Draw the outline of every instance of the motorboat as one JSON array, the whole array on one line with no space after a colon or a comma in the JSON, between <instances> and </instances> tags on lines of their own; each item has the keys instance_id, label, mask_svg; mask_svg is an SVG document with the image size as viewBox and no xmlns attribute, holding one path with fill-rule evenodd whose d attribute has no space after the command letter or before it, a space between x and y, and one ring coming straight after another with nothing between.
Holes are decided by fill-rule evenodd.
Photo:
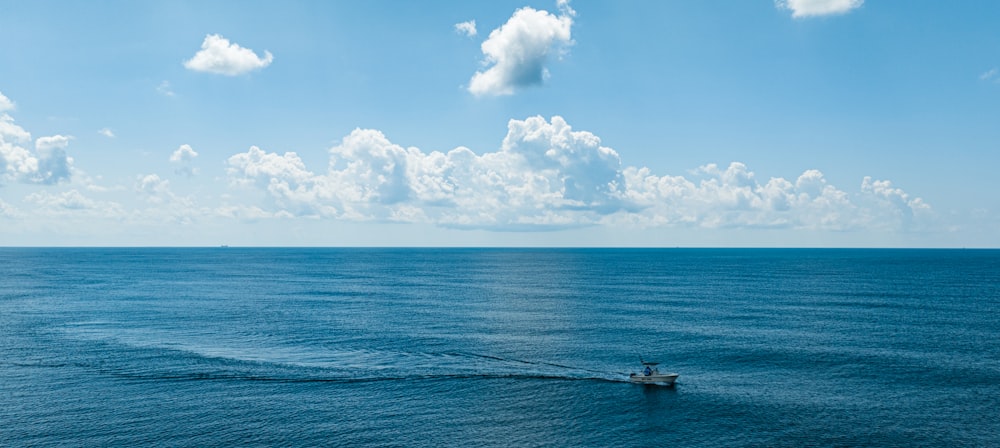
<instances>
[{"instance_id":1,"label":"motorboat","mask_svg":"<svg viewBox=\"0 0 1000 448\"><path fill-rule=\"evenodd\" d=\"M675 373L660 373L657 367L659 363L642 361L644 367L642 371L638 373L632 373L628 376L630 382L641 384L653 384L667 386L672 386L679 374Z\"/></svg>"}]
</instances>

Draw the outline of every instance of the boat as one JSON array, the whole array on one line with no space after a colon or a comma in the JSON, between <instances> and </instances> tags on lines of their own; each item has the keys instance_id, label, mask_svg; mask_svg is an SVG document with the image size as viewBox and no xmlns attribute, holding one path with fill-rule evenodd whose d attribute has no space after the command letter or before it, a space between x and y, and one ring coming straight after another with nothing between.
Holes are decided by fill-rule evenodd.
<instances>
[{"instance_id":1,"label":"boat","mask_svg":"<svg viewBox=\"0 0 1000 448\"><path fill-rule=\"evenodd\" d=\"M632 373L628 376L630 382L641 384L651 384L667 386L672 386L679 374L675 373L660 373L657 367L659 363L655 362L647 362L640 360L645 368L639 373Z\"/></svg>"}]
</instances>

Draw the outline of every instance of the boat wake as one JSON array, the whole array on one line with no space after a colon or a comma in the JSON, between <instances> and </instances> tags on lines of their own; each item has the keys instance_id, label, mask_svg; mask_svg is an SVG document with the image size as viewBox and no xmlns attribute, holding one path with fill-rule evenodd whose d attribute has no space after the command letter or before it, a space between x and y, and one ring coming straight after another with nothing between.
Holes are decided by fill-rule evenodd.
<instances>
[{"instance_id":1,"label":"boat wake","mask_svg":"<svg viewBox=\"0 0 1000 448\"><path fill-rule=\"evenodd\" d=\"M214 340L201 337L190 337L171 331L139 331L108 328L105 322L88 321L69 324L62 331L74 344L78 344L76 367L90 365L85 369L116 377L143 380L178 381L244 381L352 383L357 382L469 379L517 379L628 382L628 373L556 362L498 356L494 354L459 351L424 352L332 346L311 341L275 345L272 341L249 338ZM64 360L47 360L46 365L60 365Z\"/></svg>"},{"instance_id":2,"label":"boat wake","mask_svg":"<svg viewBox=\"0 0 1000 448\"><path fill-rule=\"evenodd\" d=\"M603 370L597 370L580 367L542 361L534 361L506 358L482 354L459 352L448 352L449 355L460 356L472 358L479 358L506 363L518 364L526 366L537 366L562 369L562 374L553 376L540 376L539 378L594 380L615 381L623 381L627 382L628 373L614 372L610 372Z\"/></svg>"},{"instance_id":3,"label":"boat wake","mask_svg":"<svg viewBox=\"0 0 1000 448\"><path fill-rule=\"evenodd\" d=\"M259 352L252 356L243 356L222 350L193 350L172 346L168 347L133 347L132 354L114 359L102 358L80 359L72 362L34 361L15 362L19 367L45 369L82 369L117 378L139 381L233 381L291 383L352 383L408 381L487 380L514 379L521 380L585 381L628 382L628 374L543 361L508 358L486 354L463 352L422 353L404 352L379 352L364 350L344 350L320 356L315 352L298 358L285 353L271 359Z\"/></svg>"}]
</instances>

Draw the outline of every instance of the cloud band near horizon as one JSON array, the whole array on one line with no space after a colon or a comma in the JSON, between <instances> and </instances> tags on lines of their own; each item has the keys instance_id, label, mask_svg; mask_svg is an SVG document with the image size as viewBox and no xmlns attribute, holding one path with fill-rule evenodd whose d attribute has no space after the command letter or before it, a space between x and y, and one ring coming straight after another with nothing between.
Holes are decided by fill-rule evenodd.
<instances>
[{"instance_id":1,"label":"cloud band near horizon","mask_svg":"<svg viewBox=\"0 0 1000 448\"><path fill-rule=\"evenodd\" d=\"M463 146L444 153L397 145L374 129L357 129L329 150L329 164L324 172L311 171L296 153L272 154L255 146L226 160L232 186L262 192L263 203L246 205L276 216L387 222L426 223L444 227L500 231L545 230L601 225L650 227L667 226L691 226L705 228L781 228L838 231L872 228L885 229L910 229L933 216L930 206L884 180L862 179L860 190L852 194L829 184L820 170L808 170L793 179L775 178L761 183L743 162L732 162L727 167L705 164L688 177L653 174L649 168L623 166L618 152L602 145L599 137L587 131L574 131L564 119L555 115L548 121L539 116L509 121L507 134L498 151L478 154Z\"/></svg>"}]
</instances>

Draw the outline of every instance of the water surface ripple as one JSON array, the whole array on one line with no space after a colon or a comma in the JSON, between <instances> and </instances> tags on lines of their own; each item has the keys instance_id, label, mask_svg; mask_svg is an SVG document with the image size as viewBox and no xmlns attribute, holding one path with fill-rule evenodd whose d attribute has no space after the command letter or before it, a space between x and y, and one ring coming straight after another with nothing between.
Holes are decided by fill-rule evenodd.
<instances>
[{"instance_id":1,"label":"water surface ripple","mask_svg":"<svg viewBox=\"0 0 1000 448\"><path fill-rule=\"evenodd\" d=\"M0 446L215 446L219 445L376 446L1000 446L1000 343L1000 250L560 249L38 249L4 248L0 258ZM674 388L638 386L626 382L640 355L682 374Z\"/></svg>"}]
</instances>

